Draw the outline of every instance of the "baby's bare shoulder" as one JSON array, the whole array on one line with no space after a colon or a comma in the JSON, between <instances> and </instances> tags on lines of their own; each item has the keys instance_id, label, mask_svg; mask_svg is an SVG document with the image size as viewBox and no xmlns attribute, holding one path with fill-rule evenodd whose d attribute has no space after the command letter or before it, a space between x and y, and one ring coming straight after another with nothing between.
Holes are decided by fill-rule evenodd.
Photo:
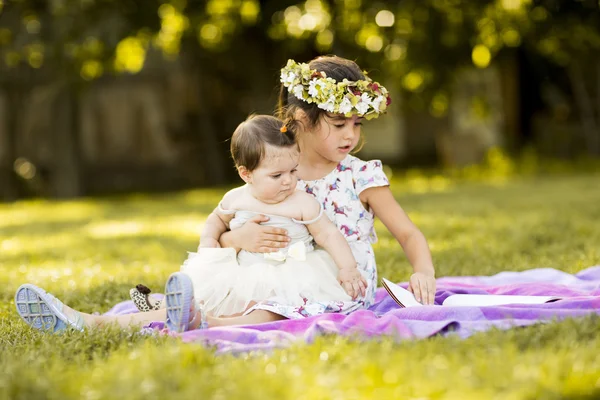
<instances>
[{"instance_id":1,"label":"baby's bare shoulder","mask_svg":"<svg viewBox=\"0 0 600 400\"><path fill-rule=\"evenodd\" d=\"M321 207L318 201L311 195L301 190L297 190L292 196L291 201L294 206L300 211L301 219L304 220L311 220L318 216L320 212Z\"/></svg>"},{"instance_id":2,"label":"baby's bare shoulder","mask_svg":"<svg viewBox=\"0 0 600 400\"><path fill-rule=\"evenodd\" d=\"M246 192L246 186L242 186L233 189L227 192L223 197L219 205L224 209L228 210L233 209L237 209L240 202L243 202Z\"/></svg>"},{"instance_id":3,"label":"baby's bare shoulder","mask_svg":"<svg viewBox=\"0 0 600 400\"><path fill-rule=\"evenodd\" d=\"M311 195L302 190L296 190L290 197L290 201L295 203L299 205L302 204L318 204L317 200Z\"/></svg>"}]
</instances>

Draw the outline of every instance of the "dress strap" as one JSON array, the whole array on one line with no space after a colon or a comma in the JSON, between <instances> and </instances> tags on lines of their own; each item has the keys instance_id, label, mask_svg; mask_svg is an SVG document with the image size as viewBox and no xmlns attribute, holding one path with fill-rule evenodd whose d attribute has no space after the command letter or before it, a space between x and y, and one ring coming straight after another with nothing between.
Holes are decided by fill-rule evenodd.
<instances>
[{"instance_id":1,"label":"dress strap","mask_svg":"<svg viewBox=\"0 0 600 400\"><path fill-rule=\"evenodd\" d=\"M236 213L236 210L226 210L222 207L221 202L220 202L217 207L217 210L221 213L225 215L232 215Z\"/></svg>"},{"instance_id":2,"label":"dress strap","mask_svg":"<svg viewBox=\"0 0 600 400\"><path fill-rule=\"evenodd\" d=\"M320 211L318 215L318 216L311 220L307 221L295 220L297 219L292 218L292 220L293 222L305 225L311 224L316 222L322 217L324 210L322 205L320 205Z\"/></svg>"}]
</instances>

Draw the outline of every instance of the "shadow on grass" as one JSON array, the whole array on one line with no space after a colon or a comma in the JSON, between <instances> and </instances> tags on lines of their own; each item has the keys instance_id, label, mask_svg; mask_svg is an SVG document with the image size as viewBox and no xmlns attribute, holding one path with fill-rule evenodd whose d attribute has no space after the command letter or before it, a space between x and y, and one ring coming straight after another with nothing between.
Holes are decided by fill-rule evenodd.
<instances>
[{"instance_id":1,"label":"shadow on grass","mask_svg":"<svg viewBox=\"0 0 600 400\"><path fill-rule=\"evenodd\" d=\"M220 188L169 194L161 194L149 196L134 195L108 199L102 198L96 198L62 202L58 201L47 201L21 202L5 205L0 204L0 216L5 213L9 214L16 210L27 210L27 215L20 218L21 222L4 223L0 224L0 231L14 229L27 226L35 227L46 220L60 223L62 218L76 224L82 224L96 220L128 219L133 216L154 218L159 217L168 217L174 214L207 215L214 210L227 188ZM83 206L84 210L79 210L77 214L69 214L69 208L78 209Z\"/></svg>"}]
</instances>

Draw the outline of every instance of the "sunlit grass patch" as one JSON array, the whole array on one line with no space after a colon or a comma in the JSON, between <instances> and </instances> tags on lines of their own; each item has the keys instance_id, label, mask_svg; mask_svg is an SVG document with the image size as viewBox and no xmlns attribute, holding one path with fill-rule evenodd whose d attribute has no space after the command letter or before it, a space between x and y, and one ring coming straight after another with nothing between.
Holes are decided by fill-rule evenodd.
<instances>
[{"instance_id":1,"label":"sunlit grass patch","mask_svg":"<svg viewBox=\"0 0 600 400\"><path fill-rule=\"evenodd\" d=\"M464 340L451 336L399 343L389 338L365 341L326 335L307 345L300 341L291 348L239 356L219 355L197 344L183 344L175 339L153 337L109 327L94 331L53 336L30 330L14 313L13 293L24 281L39 284L73 306L87 312L106 312L114 303L127 299L129 287L141 282L160 292L168 275L196 248L202 224L227 188L220 188L151 196L141 195L60 202L34 200L0 205L0 398L94 399L207 398L281 399L444 398L486 399L600 398L600 320L596 316L504 331L493 330ZM572 273L600 263L600 176L566 173L562 176L512 175L502 180L454 178L419 173L416 179L397 172L391 184L397 199L429 239L438 277L457 275L490 275L505 270L522 270L538 267L553 267ZM380 275L398 281L408 279L411 269L400 247L378 221L379 244L375 245Z\"/></svg>"}]
</instances>

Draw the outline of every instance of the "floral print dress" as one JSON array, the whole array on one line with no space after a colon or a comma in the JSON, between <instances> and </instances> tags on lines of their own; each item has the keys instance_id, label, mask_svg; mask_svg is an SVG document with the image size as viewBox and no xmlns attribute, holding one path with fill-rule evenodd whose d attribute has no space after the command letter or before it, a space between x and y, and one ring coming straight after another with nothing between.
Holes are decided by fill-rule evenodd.
<instances>
[{"instance_id":1,"label":"floral print dress","mask_svg":"<svg viewBox=\"0 0 600 400\"><path fill-rule=\"evenodd\" d=\"M336 312L347 314L358 309L369 307L373 304L377 285L377 275L375 259L372 244L376 242L377 238L374 228L374 215L372 211L365 208L359 198L360 192L373 187L388 186L389 182L382 168L380 160L363 161L356 157L349 155L340 162L334 170L321 179L310 181L298 181L298 189L304 190L315 197L323 206L324 212L343 234L348 242L358 265L358 269L368 282L366 295L354 301L322 301L318 302L306 300L302 306L287 305L276 298L272 298L256 305L247 311L258 309L267 310L291 319L297 319L324 313Z\"/></svg>"}]
</instances>

